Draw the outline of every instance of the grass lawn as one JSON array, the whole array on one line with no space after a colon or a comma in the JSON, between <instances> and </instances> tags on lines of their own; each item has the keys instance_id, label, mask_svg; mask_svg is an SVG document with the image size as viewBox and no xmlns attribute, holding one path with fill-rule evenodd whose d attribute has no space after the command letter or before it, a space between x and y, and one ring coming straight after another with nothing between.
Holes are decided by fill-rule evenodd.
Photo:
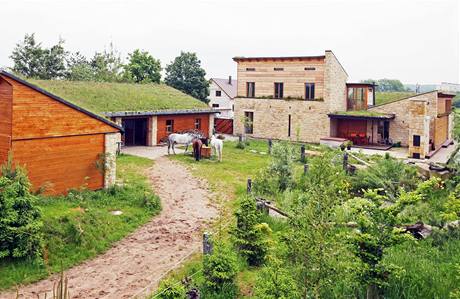
<instances>
[{"instance_id":1,"label":"grass lawn","mask_svg":"<svg viewBox=\"0 0 460 299\"><path fill-rule=\"evenodd\" d=\"M202 102L165 84L139 84L117 83L93 82L60 81L30 80L30 82L60 97L84 108L92 111L96 113L124 111L144 111L174 109L185 109L208 108L208 106Z\"/></svg>"},{"instance_id":2,"label":"grass lawn","mask_svg":"<svg viewBox=\"0 0 460 299\"><path fill-rule=\"evenodd\" d=\"M54 197L40 197L39 205L42 211L44 239L44 245L43 260L4 261L0 263L0 289L8 288L22 283L27 283L42 279L53 273L66 269L95 256L110 248L114 242L121 239L147 221L160 210L159 198L154 194L144 173L146 169L152 166L153 161L147 159L123 155L117 158L117 173L118 179L124 181L124 187L115 187L109 190L71 192L68 196ZM124 214L115 217L109 212L120 209Z\"/></svg>"},{"instance_id":3,"label":"grass lawn","mask_svg":"<svg viewBox=\"0 0 460 299\"><path fill-rule=\"evenodd\" d=\"M405 98L415 95L415 93L413 92L376 92L376 95L375 104L378 105L384 104L399 100Z\"/></svg>"}]
</instances>

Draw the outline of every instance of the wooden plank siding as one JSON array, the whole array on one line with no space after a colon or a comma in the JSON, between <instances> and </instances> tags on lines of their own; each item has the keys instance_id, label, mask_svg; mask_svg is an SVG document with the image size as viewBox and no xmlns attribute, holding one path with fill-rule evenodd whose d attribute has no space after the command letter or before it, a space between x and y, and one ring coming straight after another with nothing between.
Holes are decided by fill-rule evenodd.
<instances>
[{"instance_id":1,"label":"wooden plank siding","mask_svg":"<svg viewBox=\"0 0 460 299\"><path fill-rule=\"evenodd\" d=\"M174 120L174 126L173 131L176 132L195 129L195 119L201 119L201 127L200 131L204 133L206 137L209 137L209 114L189 114L185 115L162 115L157 117L157 145L169 135L166 131L166 120Z\"/></svg>"},{"instance_id":2,"label":"wooden plank siding","mask_svg":"<svg viewBox=\"0 0 460 299\"><path fill-rule=\"evenodd\" d=\"M7 159L11 146L12 124L12 104L13 90L11 85L5 80L0 77L0 164L3 164Z\"/></svg>"},{"instance_id":3,"label":"wooden plank siding","mask_svg":"<svg viewBox=\"0 0 460 299\"><path fill-rule=\"evenodd\" d=\"M38 89L24 81L11 75L0 74L0 159L4 159L5 136L9 138L14 165L25 166L34 191L46 186L46 194L60 194L65 193L70 189L84 187L94 190L104 188L104 174L96 168L96 164L101 154L105 152L105 134L119 132L118 128L109 124L102 119L74 105Z\"/></svg>"},{"instance_id":4,"label":"wooden plank siding","mask_svg":"<svg viewBox=\"0 0 460 299\"><path fill-rule=\"evenodd\" d=\"M435 149L438 149L448 138L448 125L449 121L448 120L449 116L448 115L444 115L435 119L435 126L434 139Z\"/></svg>"},{"instance_id":5,"label":"wooden plank siding","mask_svg":"<svg viewBox=\"0 0 460 299\"><path fill-rule=\"evenodd\" d=\"M104 134L97 134L93 135L75 136L22 140L13 141L13 150L14 160L17 165L23 166L27 169L34 191L46 186L46 192L52 194L66 193L69 188L73 188L86 187L92 190L102 188L104 183L103 174L97 169L96 164L99 154L104 152Z\"/></svg>"},{"instance_id":6,"label":"wooden plank siding","mask_svg":"<svg viewBox=\"0 0 460 299\"><path fill-rule=\"evenodd\" d=\"M69 136L89 134L117 132L118 130L86 114L53 99L32 89L31 88L13 80L8 79L13 86L14 91L13 110L12 120L13 119L12 140L50 137Z\"/></svg>"}]
</instances>

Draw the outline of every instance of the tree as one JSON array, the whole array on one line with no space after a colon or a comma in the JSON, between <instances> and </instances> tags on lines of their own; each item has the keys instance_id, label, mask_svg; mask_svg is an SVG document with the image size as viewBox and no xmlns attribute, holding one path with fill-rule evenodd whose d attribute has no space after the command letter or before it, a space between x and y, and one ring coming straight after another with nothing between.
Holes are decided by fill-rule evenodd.
<instances>
[{"instance_id":1,"label":"tree","mask_svg":"<svg viewBox=\"0 0 460 299\"><path fill-rule=\"evenodd\" d=\"M14 71L28 78L34 78L47 80L63 78L65 76L66 68L66 58L68 53L64 48L64 40L60 39L57 44L48 49L42 47L41 43L36 42L34 34L26 34L23 41L21 43L17 44L10 57L14 61L13 71Z\"/></svg>"},{"instance_id":2,"label":"tree","mask_svg":"<svg viewBox=\"0 0 460 299\"><path fill-rule=\"evenodd\" d=\"M94 81L94 72L90 62L88 61L86 57L81 54L80 52L76 52L71 55L68 59L67 63L68 67L68 70L66 74L66 79L73 81Z\"/></svg>"},{"instance_id":3,"label":"tree","mask_svg":"<svg viewBox=\"0 0 460 299\"><path fill-rule=\"evenodd\" d=\"M268 251L269 247L268 235L272 232L266 223L261 223L260 214L257 210L255 199L248 196L241 199L239 208L235 214L237 219L237 225L233 231L235 238L235 244L250 266L256 266L260 265L265 261L265 257Z\"/></svg>"},{"instance_id":4,"label":"tree","mask_svg":"<svg viewBox=\"0 0 460 299\"><path fill-rule=\"evenodd\" d=\"M0 181L0 260L7 258L22 258L39 256L41 252L42 241L43 239L41 229L43 225L41 217L40 209L36 206L37 198L30 193L30 183L24 169L17 167L13 169L11 155L6 165L2 167Z\"/></svg>"},{"instance_id":5,"label":"tree","mask_svg":"<svg viewBox=\"0 0 460 299\"><path fill-rule=\"evenodd\" d=\"M131 80L137 83L160 83L161 75L161 66L160 61L156 59L147 52L141 52L138 48L132 53L128 54L129 63L125 66L125 76Z\"/></svg>"},{"instance_id":6,"label":"tree","mask_svg":"<svg viewBox=\"0 0 460 299\"><path fill-rule=\"evenodd\" d=\"M376 91L383 92L400 92L407 91L407 90L401 82L400 80L394 79L382 79L378 80L368 79L367 80L363 80L360 82L365 83L377 84Z\"/></svg>"},{"instance_id":7,"label":"tree","mask_svg":"<svg viewBox=\"0 0 460 299\"><path fill-rule=\"evenodd\" d=\"M210 254L205 255L203 261L203 273L206 280L205 285L210 289L214 291L220 291L224 286L234 284L234 281L238 272L237 255L236 257L235 251L220 242L215 244L214 251Z\"/></svg>"},{"instance_id":8,"label":"tree","mask_svg":"<svg viewBox=\"0 0 460 299\"><path fill-rule=\"evenodd\" d=\"M94 80L100 82L119 82L123 81L122 74L123 66L122 61L118 52L114 49L113 44L110 44L110 49L103 52L96 52L90 62L92 68L94 73Z\"/></svg>"},{"instance_id":9,"label":"tree","mask_svg":"<svg viewBox=\"0 0 460 299\"><path fill-rule=\"evenodd\" d=\"M345 209L350 216L349 220L357 222L357 229L351 232L349 236L349 240L355 249L355 254L362 262L364 269L361 276L362 282L368 286L367 291L367 299L380 298L382 288L386 285L389 276L395 274L399 270L395 265L382 263L383 257L386 250L393 246L413 238L409 233L403 233L403 229L397 228L400 224L398 215L407 207L422 199L422 196L419 191L407 192L401 190L399 197L393 204L388 204L388 200L386 196L381 195L375 190L369 190L365 192L363 197L357 197L350 200L345 204Z\"/></svg>"},{"instance_id":10,"label":"tree","mask_svg":"<svg viewBox=\"0 0 460 299\"><path fill-rule=\"evenodd\" d=\"M338 280L353 272L352 267L346 268L350 264L347 252L347 245L340 236L340 228L334 224L338 222L337 213L342 203L348 196L348 181L336 152L325 152L323 156L310 159L309 170L307 174L299 185L299 189L291 197L291 203L289 223L289 227L283 238L287 248L288 260L295 272L294 276L302 292L302 298L317 298L328 297Z\"/></svg>"},{"instance_id":11,"label":"tree","mask_svg":"<svg viewBox=\"0 0 460 299\"><path fill-rule=\"evenodd\" d=\"M166 67L166 76L165 80L166 84L192 96L206 103L208 102L209 90L209 82L205 79L206 71L201 67L201 63L196 54L197 53L182 52L179 56L175 58L173 62Z\"/></svg>"}]
</instances>

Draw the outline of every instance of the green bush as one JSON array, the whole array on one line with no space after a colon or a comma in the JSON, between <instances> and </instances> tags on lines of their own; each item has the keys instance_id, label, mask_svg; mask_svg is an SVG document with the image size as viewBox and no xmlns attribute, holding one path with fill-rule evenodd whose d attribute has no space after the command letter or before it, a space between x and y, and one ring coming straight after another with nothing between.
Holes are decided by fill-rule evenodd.
<instances>
[{"instance_id":1,"label":"green bush","mask_svg":"<svg viewBox=\"0 0 460 299\"><path fill-rule=\"evenodd\" d=\"M30 193L30 184L25 170L19 167L14 170L12 170L11 158L7 165L2 168L3 175L0 179L0 260L6 258L16 258L35 257L41 254L43 235L41 231L43 224L41 220L41 214L40 210L37 206L37 197Z\"/></svg>"},{"instance_id":2,"label":"green bush","mask_svg":"<svg viewBox=\"0 0 460 299\"><path fill-rule=\"evenodd\" d=\"M155 298L164 299L181 299L186 298L186 290L183 284L172 279L169 279L162 281L159 287Z\"/></svg>"},{"instance_id":3,"label":"green bush","mask_svg":"<svg viewBox=\"0 0 460 299\"><path fill-rule=\"evenodd\" d=\"M379 189L384 190L385 194L392 200L396 198L401 188L407 191L414 190L419 182L416 168L405 164L401 161L387 157L386 158L378 160L375 164L370 166L366 169L358 171L356 175L353 178L352 186L355 193L360 193L364 190L373 189Z\"/></svg>"},{"instance_id":4,"label":"green bush","mask_svg":"<svg viewBox=\"0 0 460 299\"><path fill-rule=\"evenodd\" d=\"M260 223L260 213L257 211L255 199L251 197L244 197L240 202L239 208L236 212L237 225L233 231L235 238L235 244L242 255L245 258L249 265L254 266L262 264L269 248L268 237L271 231L269 227L266 223Z\"/></svg>"},{"instance_id":5,"label":"green bush","mask_svg":"<svg viewBox=\"0 0 460 299\"><path fill-rule=\"evenodd\" d=\"M203 272L205 279L205 286L213 291L219 291L226 287L229 285L233 285L238 271L237 257L235 251L230 248L222 243L216 243L214 249L213 253L204 256L203 265Z\"/></svg>"}]
</instances>

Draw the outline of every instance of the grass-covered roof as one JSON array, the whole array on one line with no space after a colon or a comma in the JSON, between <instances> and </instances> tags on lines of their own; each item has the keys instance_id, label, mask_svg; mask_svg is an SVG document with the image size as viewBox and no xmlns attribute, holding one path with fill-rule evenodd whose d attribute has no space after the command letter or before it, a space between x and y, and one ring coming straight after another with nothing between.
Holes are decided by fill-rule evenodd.
<instances>
[{"instance_id":1,"label":"grass-covered roof","mask_svg":"<svg viewBox=\"0 0 460 299\"><path fill-rule=\"evenodd\" d=\"M416 95L416 93L414 92L376 92L375 106L376 105L380 105L396 101Z\"/></svg>"},{"instance_id":2,"label":"grass-covered roof","mask_svg":"<svg viewBox=\"0 0 460 299\"><path fill-rule=\"evenodd\" d=\"M206 104L184 93L164 84L138 84L120 83L64 81L28 80L32 83L45 90L79 106L100 114L104 112L137 111L169 110L180 109L198 109L209 108Z\"/></svg>"}]
</instances>

